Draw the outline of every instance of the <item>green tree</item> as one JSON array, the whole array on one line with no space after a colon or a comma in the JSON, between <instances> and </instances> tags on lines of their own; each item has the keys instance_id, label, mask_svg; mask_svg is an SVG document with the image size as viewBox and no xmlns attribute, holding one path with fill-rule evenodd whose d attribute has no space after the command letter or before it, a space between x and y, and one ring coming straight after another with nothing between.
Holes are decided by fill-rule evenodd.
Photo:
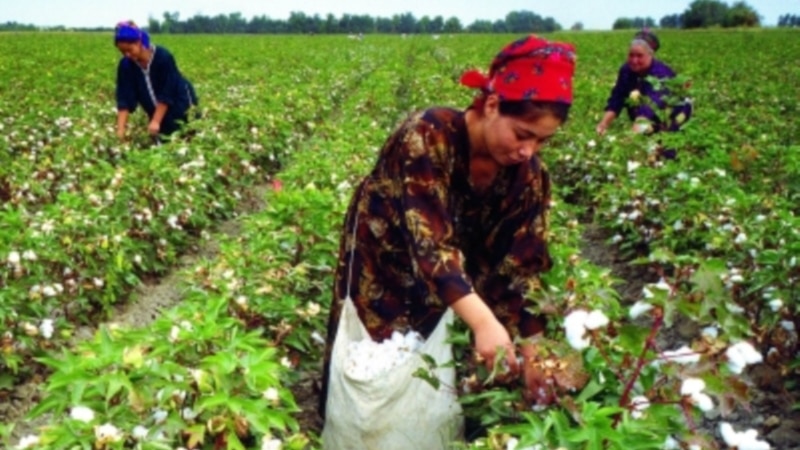
<instances>
[{"instance_id":1,"label":"green tree","mask_svg":"<svg viewBox=\"0 0 800 450\"><path fill-rule=\"evenodd\" d=\"M620 18L616 19L612 26L613 31L614 30L629 29L634 28L633 24L633 20L629 18Z\"/></svg>"},{"instance_id":2,"label":"green tree","mask_svg":"<svg viewBox=\"0 0 800 450\"><path fill-rule=\"evenodd\" d=\"M476 33L491 33L493 30L493 25L491 21L487 20L476 20L467 27L468 31Z\"/></svg>"},{"instance_id":3,"label":"green tree","mask_svg":"<svg viewBox=\"0 0 800 450\"><path fill-rule=\"evenodd\" d=\"M447 19L443 27L443 31L447 33L459 33L463 31L463 27L460 21L457 17L454 16Z\"/></svg>"},{"instance_id":4,"label":"green tree","mask_svg":"<svg viewBox=\"0 0 800 450\"><path fill-rule=\"evenodd\" d=\"M743 1L738 1L732 5L728 11L725 19L724 26L729 27L760 27L760 18L757 12L753 8Z\"/></svg>"},{"instance_id":5,"label":"green tree","mask_svg":"<svg viewBox=\"0 0 800 450\"><path fill-rule=\"evenodd\" d=\"M689 6L682 16L682 21L684 28L700 28L724 25L727 14L729 9L728 5L717 0L695 0Z\"/></svg>"},{"instance_id":6,"label":"green tree","mask_svg":"<svg viewBox=\"0 0 800 450\"><path fill-rule=\"evenodd\" d=\"M435 17L431 20L430 28L431 26L431 32L436 33L442 32L444 28L444 21L443 16L439 15Z\"/></svg>"},{"instance_id":7,"label":"green tree","mask_svg":"<svg viewBox=\"0 0 800 450\"><path fill-rule=\"evenodd\" d=\"M423 16L417 21L416 30L417 33L427 33L432 32L431 27L431 19L427 15Z\"/></svg>"},{"instance_id":8,"label":"green tree","mask_svg":"<svg viewBox=\"0 0 800 450\"><path fill-rule=\"evenodd\" d=\"M679 14L671 14L661 18L659 24L661 28L682 28L682 16Z\"/></svg>"},{"instance_id":9,"label":"green tree","mask_svg":"<svg viewBox=\"0 0 800 450\"><path fill-rule=\"evenodd\" d=\"M147 28L148 32L152 34L156 34L161 32L161 25L158 19L155 18L151 16L148 19L148 23Z\"/></svg>"}]
</instances>

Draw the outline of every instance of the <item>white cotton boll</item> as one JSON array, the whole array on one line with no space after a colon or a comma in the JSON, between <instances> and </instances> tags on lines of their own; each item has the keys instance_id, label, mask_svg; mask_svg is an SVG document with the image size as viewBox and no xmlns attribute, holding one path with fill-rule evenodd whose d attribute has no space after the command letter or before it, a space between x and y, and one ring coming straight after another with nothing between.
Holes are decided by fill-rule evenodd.
<instances>
[{"instance_id":1,"label":"white cotton boll","mask_svg":"<svg viewBox=\"0 0 800 450\"><path fill-rule=\"evenodd\" d=\"M311 339L319 345L323 347L326 343L325 339L322 337L318 331L314 331L311 335Z\"/></svg>"},{"instance_id":2,"label":"white cotton boll","mask_svg":"<svg viewBox=\"0 0 800 450\"><path fill-rule=\"evenodd\" d=\"M18 265L20 262L21 258L20 253L16 251L11 251L13 252L10 252L7 258L8 263L12 265Z\"/></svg>"},{"instance_id":3,"label":"white cotton boll","mask_svg":"<svg viewBox=\"0 0 800 450\"><path fill-rule=\"evenodd\" d=\"M694 405L698 407L701 411L706 412L713 410L714 404L711 398L707 394L701 393L696 393L691 395L691 399Z\"/></svg>"},{"instance_id":4,"label":"white cotton boll","mask_svg":"<svg viewBox=\"0 0 800 450\"><path fill-rule=\"evenodd\" d=\"M673 225L674 232L675 231L680 231L684 229L684 225L682 221L680 220L676 220L676 221Z\"/></svg>"},{"instance_id":5,"label":"white cotton boll","mask_svg":"<svg viewBox=\"0 0 800 450\"><path fill-rule=\"evenodd\" d=\"M35 448L40 442L40 437L33 435L26 435L20 439L20 441L15 448L17 450L25 450Z\"/></svg>"},{"instance_id":6,"label":"white cotton boll","mask_svg":"<svg viewBox=\"0 0 800 450\"><path fill-rule=\"evenodd\" d=\"M77 406L70 409L70 418L80 421L88 423L94 420L95 414L93 410L89 408L82 406Z\"/></svg>"},{"instance_id":7,"label":"white cotton boll","mask_svg":"<svg viewBox=\"0 0 800 450\"><path fill-rule=\"evenodd\" d=\"M668 292L672 290L671 286L663 279L665 278L660 278L658 283L656 283L653 287L659 290L667 291Z\"/></svg>"},{"instance_id":8,"label":"white cotton boll","mask_svg":"<svg viewBox=\"0 0 800 450\"><path fill-rule=\"evenodd\" d=\"M97 441L101 444L106 444L112 442L118 442L122 440L122 434L118 428L112 424L108 423L95 427L95 436ZM106 445L102 445L98 447L103 449Z\"/></svg>"},{"instance_id":9,"label":"white cotton boll","mask_svg":"<svg viewBox=\"0 0 800 450\"><path fill-rule=\"evenodd\" d=\"M51 319L44 319L40 325L39 330L45 339L51 339L53 335L54 331L54 321Z\"/></svg>"},{"instance_id":10,"label":"white cotton boll","mask_svg":"<svg viewBox=\"0 0 800 450\"><path fill-rule=\"evenodd\" d=\"M269 439L265 438L262 443L261 450L281 450L283 447L282 443L280 440L272 438Z\"/></svg>"},{"instance_id":11,"label":"white cotton boll","mask_svg":"<svg viewBox=\"0 0 800 450\"><path fill-rule=\"evenodd\" d=\"M643 295L645 299L650 299L654 297L654 295L650 289L646 287L645 286L642 290Z\"/></svg>"},{"instance_id":12,"label":"white cotton boll","mask_svg":"<svg viewBox=\"0 0 800 450\"><path fill-rule=\"evenodd\" d=\"M719 335L719 329L713 326L708 326L710 327L706 327L701 330L701 336L713 339L716 339Z\"/></svg>"},{"instance_id":13,"label":"white cotton boll","mask_svg":"<svg viewBox=\"0 0 800 450\"><path fill-rule=\"evenodd\" d=\"M681 388L681 396L691 395L702 392L705 388L705 383L702 379L694 378L688 378L683 381Z\"/></svg>"},{"instance_id":14,"label":"white cotton boll","mask_svg":"<svg viewBox=\"0 0 800 450\"><path fill-rule=\"evenodd\" d=\"M601 311L597 310L593 310L587 317L584 325L587 329L592 330L596 330L600 328L604 327L608 325L609 321L608 317Z\"/></svg>"},{"instance_id":15,"label":"white cotton boll","mask_svg":"<svg viewBox=\"0 0 800 450\"><path fill-rule=\"evenodd\" d=\"M673 351L664 351L662 354L662 358L666 360L680 364L690 364L695 363L699 361L701 356L700 354L695 352L687 346L685 346Z\"/></svg>"},{"instance_id":16,"label":"white cotton boll","mask_svg":"<svg viewBox=\"0 0 800 450\"><path fill-rule=\"evenodd\" d=\"M271 387L264 391L263 396L265 399L271 402L277 402L279 399L279 393L277 389L273 387Z\"/></svg>"},{"instance_id":17,"label":"white cotton boll","mask_svg":"<svg viewBox=\"0 0 800 450\"><path fill-rule=\"evenodd\" d=\"M728 359L728 366L733 373L740 374L747 365L759 363L763 361L763 357L750 343L743 341L729 347L726 351L726 356Z\"/></svg>"},{"instance_id":18,"label":"white cotton boll","mask_svg":"<svg viewBox=\"0 0 800 450\"><path fill-rule=\"evenodd\" d=\"M680 449L680 443L675 439L671 436L667 436L667 437L664 443L663 449L666 450L671 450Z\"/></svg>"},{"instance_id":19,"label":"white cotton boll","mask_svg":"<svg viewBox=\"0 0 800 450\"><path fill-rule=\"evenodd\" d=\"M628 172L632 172L639 168L641 165L641 163L634 161L628 161L627 164L627 170Z\"/></svg>"},{"instance_id":20,"label":"white cotton boll","mask_svg":"<svg viewBox=\"0 0 800 450\"><path fill-rule=\"evenodd\" d=\"M726 422L721 422L719 427L720 433L723 439L729 446L733 446L737 444L737 434L730 423Z\"/></svg>"},{"instance_id":21,"label":"white cotton boll","mask_svg":"<svg viewBox=\"0 0 800 450\"><path fill-rule=\"evenodd\" d=\"M153 420L156 424L160 424L164 422L168 416L168 412L164 410L156 409L158 410L155 410L152 416Z\"/></svg>"},{"instance_id":22,"label":"white cotton boll","mask_svg":"<svg viewBox=\"0 0 800 450\"><path fill-rule=\"evenodd\" d=\"M794 322L790 321L781 321L780 323L781 327L788 331L792 332L796 331L796 328Z\"/></svg>"},{"instance_id":23,"label":"white cotton boll","mask_svg":"<svg viewBox=\"0 0 800 450\"><path fill-rule=\"evenodd\" d=\"M742 232L737 235L734 241L737 244L741 244L747 241L747 237L745 233Z\"/></svg>"},{"instance_id":24,"label":"white cotton boll","mask_svg":"<svg viewBox=\"0 0 800 450\"><path fill-rule=\"evenodd\" d=\"M635 319L643 314L650 311L654 306L646 302L641 301L637 301L630 309L629 314L630 319Z\"/></svg>"},{"instance_id":25,"label":"white cotton boll","mask_svg":"<svg viewBox=\"0 0 800 450\"><path fill-rule=\"evenodd\" d=\"M644 411L649 408L650 402L648 398L644 396L636 396L631 399L631 403L632 409L631 416L635 419L641 419L644 415Z\"/></svg>"},{"instance_id":26,"label":"white cotton boll","mask_svg":"<svg viewBox=\"0 0 800 450\"><path fill-rule=\"evenodd\" d=\"M567 339L570 345L577 350L581 350L589 346L590 340L584 337L586 333L586 329L585 324L589 314L586 310L574 310L565 319L564 326Z\"/></svg>"},{"instance_id":27,"label":"white cotton boll","mask_svg":"<svg viewBox=\"0 0 800 450\"><path fill-rule=\"evenodd\" d=\"M142 440L146 439L149 433L149 430L145 427L140 425L136 425L138 426L134 427L131 433L132 437L137 440Z\"/></svg>"},{"instance_id":28,"label":"white cotton boll","mask_svg":"<svg viewBox=\"0 0 800 450\"><path fill-rule=\"evenodd\" d=\"M768 304L770 308L773 312L778 312L783 306L783 301L780 299L771 300Z\"/></svg>"},{"instance_id":29,"label":"white cotton boll","mask_svg":"<svg viewBox=\"0 0 800 450\"><path fill-rule=\"evenodd\" d=\"M733 429L732 425L726 422L722 422L720 425L720 434L727 445L738 450L770 450L771 446L766 442L758 440L758 434L756 430L750 429L744 432L737 432Z\"/></svg>"},{"instance_id":30,"label":"white cotton boll","mask_svg":"<svg viewBox=\"0 0 800 450\"><path fill-rule=\"evenodd\" d=\"M740 314L745 312L745 309L742 307L733 303L726 303L726 308L727 308L729 312L736 314Z\"/></svg>"}]
</instances>

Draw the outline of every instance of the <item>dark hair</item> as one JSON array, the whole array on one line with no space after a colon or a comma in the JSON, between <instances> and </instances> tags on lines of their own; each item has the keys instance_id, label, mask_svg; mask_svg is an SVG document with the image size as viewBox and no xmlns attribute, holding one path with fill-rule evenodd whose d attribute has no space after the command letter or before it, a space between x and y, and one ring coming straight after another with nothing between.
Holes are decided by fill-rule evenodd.
<instances>
[{"instance_id":1,"label":"dark hair","mask_svg":"<svg viewBox=\"0 0 800 450\"><path fill-rule=\"evenodd\" d=\"M501 115L528 120L534 120L542 117L546 115L551 115L558 119L563 123L567 121L570 108L570 104L554 101L518 100L502 100L499 104L499 111Z\"/></svg>"}]
</instances>

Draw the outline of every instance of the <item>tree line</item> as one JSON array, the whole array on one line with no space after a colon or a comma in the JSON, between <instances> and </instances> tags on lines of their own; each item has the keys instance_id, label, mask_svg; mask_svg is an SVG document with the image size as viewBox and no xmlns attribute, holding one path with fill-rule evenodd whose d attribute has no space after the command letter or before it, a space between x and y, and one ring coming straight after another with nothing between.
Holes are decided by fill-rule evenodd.
<instances>
[{"instance_id":1,"label":"tree line","mask_svg":"<svg viewBox=\"0 0 800 450\"><path fill-rule=\"evenodd\" d=\"M318 14L308 15L302 12L291 12L288 20L274 19L264 15L246 19L240 13L222 14L211 17L198 14L181 21L178 12L165 12L161 20L151 17L148 21L147 28L153 33L250 33L255 34L274 33L335 34L404 33L457 33L464 32L501 33L549 32L561 30L561 26L551 17L546 18L529 11L514 11L508 13L505 18L494 21L478 20L466 26L455 16L447 18L440 16L431 17L426 15L418 18L409 12L388 17L375 17L368 15L358 15L344 14L339 17L329 14L323 17Z\"/></svg>"},{"instance_id":2,"label":"tree line","mask_svg":"<svg viewBox=\"0 0 800 450\"><path fill-rule=\"evenodd\" d=\"M222 14L214 16L205 16L200 14L181 20L178 12L164 12L162 18L149 18L145 28L154 33L275 34L354 34L387 33L407 34L418 33L542 33L562 30L562 26L551 17L546 18L530 11L511 11L502 20L477 20L465 26L457 17L429 16L416 17L409 12L388 17L374 17L370 15L344 14L338 17L331 14L323 16L318 14L308 15L302 12L291 12L288 19L273 19L265 15L257 16L247 19L240 13ZM658 23L651 17L617 18L611 29L668 28L749 27L761 26L761 17L754 8L743 1L738 1L731 5L718 0L694 0L684 12L663 16ZM40 29L34 25L7 22L0 25L0 31L30 31ZM800 27L800 15L786 14L779 17L777 25L781 27ZM583 24L579 21L571 26L571 30L583 30ZM107 31L111 28L79 28L86 31ZM47 28L51 30L67 30L64 26Z\"/></svg>"},{"instance_id":3,"label":"tree line","mask_svg":"<svg viewBox=\"0 0 800 450\"><path fill-rule=\"evenodd\" d=\"M720 27L759 27L761 23L761 17L755 9L743 1L738 1L729 6L727 3L717 0L695 0L681 13L669 14L660 19L658 26L662 28L681 28L686 29ZM636 17L634 18L619 18L612 24L612 29L623 29L647 27L656 28L656 21L650 17ZM778 19L778 27L800 26L799 17L787 14Z\"/></svg>"}]
</instances>

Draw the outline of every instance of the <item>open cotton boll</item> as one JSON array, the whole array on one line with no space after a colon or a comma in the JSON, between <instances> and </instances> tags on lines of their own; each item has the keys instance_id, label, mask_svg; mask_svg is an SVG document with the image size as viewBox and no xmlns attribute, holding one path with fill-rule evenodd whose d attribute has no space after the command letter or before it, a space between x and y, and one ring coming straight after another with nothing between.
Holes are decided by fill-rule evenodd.
<instances>
[{"instance_id":1,"label":"open cotton boll","mask_svg":"<svg viewBox=\"0 0 800 450\"><path fill-rule=\"evenodd\" d=\"M354 379L368 381L386 373L395 367L403 364L419 350L424 342L423 338L419 333L412 331L404 335L395 331L390 338L379 343L369 339L352 342L348 346L344 369L347 374Z\"/></svg>"},{"instance_id":2,"label":"open cotton boll","mask_svg":"<svg viewBox=\"0 0 800 450\"><path fill-rule=\"evenodd\" d=\"M637 301L630 309L629 315L631 319L635 319L645 313L649 311L653 308L653 305L646 302L641 301Z\"/></svg>"},{"instance_id":3,"label":"open cotton boll","mask_svg":"<svg viewBox=\"0 0 800 450\"><path fill-rule=\"evenodd\" d=\"M591 340L585 337L586 331L585 324L589 314L586 310L575 310L566 317L564 324L566 337L570 345L577 350L581 350L589 346Z\"/></svg>"},{"instance_id":4,"label":"open cotton boll","mask_svg":"<svg viewBox=\"0 0 800 450\"><path fill-rule=\"evenodd\" d=\"M608 325L609 321L607 317L604 313L598 310L594 310L589 313L585 321L584 325L587 329L591 330L595 330Z\"/></svg>"},{"instance_id":5,"label":"open cotton boll","mask_svg":"<svg viewBox=\"0 0 800 450\"><path fill-rule=\"evenodd\" d=\"M744 432L739 432L735 431L730 423L726 422L722 422L720 425L720 434L728 446L742 450L770 450L771 448L770 444L764 441L758 440L758 434L756 430L750 429Z\"/></svg>"},{"instance_id":6,"label":"open cotton boll","mask_svg":"<svg viewBox=\"0 0 800 450\"><path fill-rule=\"evenodd\" d=\"M728 366L733 373L740 374L747 365L759 363L763 361L763 356L749 343L744 341L733 345L728 348L725 353L728 360Z\"/></svg>"}]
</instances>

